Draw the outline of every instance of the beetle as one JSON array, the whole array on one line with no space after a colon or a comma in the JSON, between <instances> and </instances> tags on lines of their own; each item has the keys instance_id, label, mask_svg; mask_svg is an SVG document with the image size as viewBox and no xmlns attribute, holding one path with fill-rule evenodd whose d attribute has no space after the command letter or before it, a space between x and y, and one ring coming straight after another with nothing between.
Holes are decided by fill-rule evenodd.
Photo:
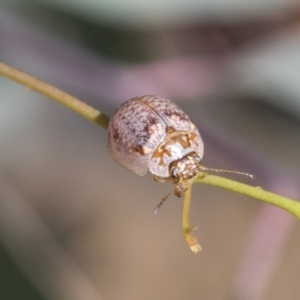
<instances>
[{"instance_id":1,"label":"beetle","mask_svg":"<svg viewBox=\"0 0 300 300\"><path fill-rule=\"evenodd\" d=\"M199 174L200 170L210 170L220 172L228 172L252 176L252 175L238 172L215 169L209 169L200 165L204 152L204 145L200 134L196 126L186 113L181 110L176 104L165 98L153 95L146 95L133 98L125 102L119 107L110 120L108 128L108 149L111 155L118 163L140 176L144 176L148 170L154 175L154 180L160 182L173 181L174 187L171 192L166 195L157 207L156 212L163 203L172 192L179 197L182 195L182 190L185 190L185 182L190 179Z\"/></svg>"}]
</instances>

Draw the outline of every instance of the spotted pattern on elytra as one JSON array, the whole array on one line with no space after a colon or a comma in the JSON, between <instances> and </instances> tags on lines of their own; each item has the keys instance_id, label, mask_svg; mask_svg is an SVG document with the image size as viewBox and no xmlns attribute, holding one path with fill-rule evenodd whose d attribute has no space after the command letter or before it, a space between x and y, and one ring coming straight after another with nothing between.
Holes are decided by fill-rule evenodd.
<instances>
[{"instance_id":1,"label":"spotted pattern on elytra","mask_svg":"<svg viewBox=\"0 0 300 300\"><path fill-rule=\"evenodd\" d=\"M109 151L115 160L128 169L141 176L145 175L148 169L149 162L151 155L157 144L161 143L164 138L166 125L155 111L151 110L139 97L129 100L121 105L114 115L110 120L108 132L109 136L108 141L108 147Z\"/></svg>"},{"instance_id":2,"label":"spotted pattern on elytra","mask_svg":"<svg viewBox=\"0 0 300 300\"><path fill-rule=\"evenodd\" d=\"M158 115L162 118L167 125L177 130L193 131L196 130L198 131L194 124L191 120L176 104L171 101L167 99L156 96L144 96L142 101L148 104L152 109L156 111Z\"/></svg>"},{"instance_id":3,"label":"spotted pattern on elytra","mask_svg":"<svg viewBox=\"0 0 300 300\"><path fill-rule=\"evenodd\" d=\"M129 100L122 104L110 120L108 131L108 148L110 153L117 162L137 174L144 177L148 170L158 178L171 178L171 167L178 163L178 167L181 173L187 177L194 175L195 171L199 167L199 163L194 157L196 156L202 159L203 155L203 143L198 130L189 117L177 106L170 100L156 96L141 96Z\"/></svg>"}]
</instances>

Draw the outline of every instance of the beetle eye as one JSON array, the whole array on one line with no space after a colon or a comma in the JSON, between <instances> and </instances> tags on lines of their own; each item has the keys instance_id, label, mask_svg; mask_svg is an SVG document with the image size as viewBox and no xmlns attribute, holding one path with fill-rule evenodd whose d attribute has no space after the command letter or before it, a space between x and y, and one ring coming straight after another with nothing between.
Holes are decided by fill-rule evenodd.
<instances>
[{"instance_id":1,"label":"beetle eye","mask_svg":"<svg viewBox=\"0 0 300 300\"><path fill-rule=\"evenodd\" d=\"M200 164L201 160L202 159L198 156L195 156L194 158L196 162Z\"/></svg>"},{"instance_id":2,"label":"beetle eye","mask_svg":"<svg viewBox=\"0 0 300 300\"><path fill-rule=\"evenodd\" d=\"M174 168L171 173L171 175L173 178L177 178L179 176L179 172L177 168Z\"/></svg>"}]
</instances>

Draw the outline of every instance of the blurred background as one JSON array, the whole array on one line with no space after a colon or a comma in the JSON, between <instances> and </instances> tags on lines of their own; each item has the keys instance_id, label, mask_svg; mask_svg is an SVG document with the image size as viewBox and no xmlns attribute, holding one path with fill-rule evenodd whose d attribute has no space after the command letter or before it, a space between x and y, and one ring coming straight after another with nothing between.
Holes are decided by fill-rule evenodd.
<instances>
[{"instance_id":1,"label":"blurred background","mask_svg":"<svg viewBox=\"0 0 300 300\"><path fill-rule=\"evenodd\" d=\"M116 164L106 150L107 132L57 104L1 76L0 86L0 299L95 300L139 299L275 300L300 298L300 225L296 219L284 211L226 191L203 185L194 185L191 218L191 223L198 227L196 235L203 249L200 255L192 254L184 241L181 229L181 212L182 200L172 196L155 216L152 211L171 186L153 182L151 174L141 178ZM196 0L143 0L112 1L106 0L0 0L0 60L25 71L79 98L110 116L122 102L132 97L145 94L155 94L172 99L198 124L205 145L204 166L231 169L255 174L256 180L232 176L237 180L298 200L300 196L300 133L300 6L298 1L286 0Z\"/></svg>"}]
</instances>

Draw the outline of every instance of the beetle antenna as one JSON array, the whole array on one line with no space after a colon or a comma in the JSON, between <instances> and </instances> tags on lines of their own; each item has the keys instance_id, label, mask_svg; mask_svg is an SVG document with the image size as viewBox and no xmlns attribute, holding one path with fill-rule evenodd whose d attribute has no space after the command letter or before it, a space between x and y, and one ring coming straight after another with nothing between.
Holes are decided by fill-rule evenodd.
<instances>
[{"instance_id":1,"label":"beetle antenna","mask_svg":"<svg viewBox=\"0 0 300 300\"><path fill-rule=\"evenodd\" d=\"M154 211L154 214L157 214L158 211L164 203L173 192L175 190L173 189L165 195L156 207Z\"/></svg>"},{"instance_id":2,"label":"beetle antenna","mask_svg":"<svg viewBox=\"0 0 300 300\"><path fill-rule=\"evenodd\" d=\"M255 179L255 176L249 173L247 173L236 171L226 170L220 169L208 168L201 165L200 164L199 168L204 171L211 171L221 173L228 173L235 174L248 177L252 179Z\"/></svg>"}]
</instances>

